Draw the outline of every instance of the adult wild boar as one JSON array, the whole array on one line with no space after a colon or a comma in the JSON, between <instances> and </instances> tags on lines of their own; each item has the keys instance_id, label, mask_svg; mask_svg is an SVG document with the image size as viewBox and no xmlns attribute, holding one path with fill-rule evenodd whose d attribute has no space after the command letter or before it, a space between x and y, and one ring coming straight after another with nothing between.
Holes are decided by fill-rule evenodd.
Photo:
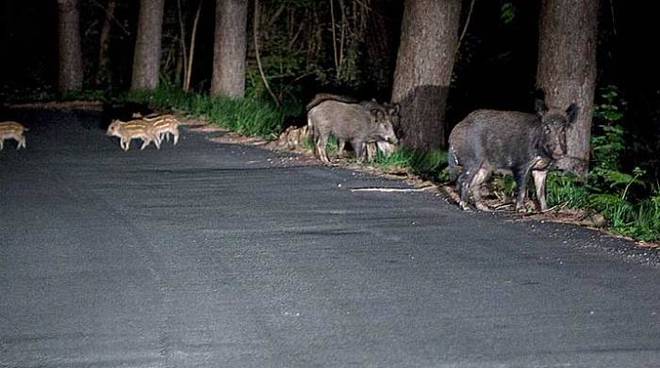
<instances>
[{"instance_id":1,"label":"adult wild boar","mask_svg":"<svg viewBox=\"0 0 660 368\"><path fill-rule=\"evenodd\" d=\"M491 176L493 171L512 172L517 185L516 211L523 209L527 183L531 172L536 190L537 206L542 211L547 209L545 189L546 176L552 164L566 154L566 128L576 120L578 109L577 104L571 104L566 110L548 109L542 99L536 102L536 114L512 111L480 110L473 111L452 130L449 140L449 170L455 176L460 171L456 183L460 193L460 206L467 210L470 192L474 199L475 206L481 210L489 210L481 201L480 185Z\"/></svg>"},{"instance_id":2,"label":"adult wild boar","mask_svg":"<svg viewBox=\"0 0 660 368\"><path fill-rule=\"evenodd\" d=\"M370 111L373 115L375 111L380 110L384 115L373 116L373 120L379 123L379 116L382 116L384 120L389 120L394 128L399 127L400 115L400 105L396 103L390 103L386 102L382 104L378 103L375 99L368 101L359 101L353 98L347 96L325 93L320 93L315 95L311 102L307 104L306 111L310 110L317 105L324 101L331 100L354 104L358 104L365 109ZM396 151L397 145L384 141L371 142L366 144L367 160L371 161L376 158L378 150L387 157ZM337 155L342 156L346 142L342 139L338 139L338 144Z\"/></svg>"},{"instance_id":3,"label":"adult wild boar","mask_svg":"<svg viewBox=\"0 0 660 368\"><path fill-rule=\"evenodd\" d=\"M375 143L382 141L394 144L398 143L392 124L391 117L378 108L370 109L365 107L358 103L340 101L333 99L327 99L315 104L309 103L308 118L308 124L315 143L315 154L324 162L329 163L326 148L329 137L334 136L340 142L350 141L356 155L360 161L364 160L366 144Z\"/></svg>"}]
</instances>

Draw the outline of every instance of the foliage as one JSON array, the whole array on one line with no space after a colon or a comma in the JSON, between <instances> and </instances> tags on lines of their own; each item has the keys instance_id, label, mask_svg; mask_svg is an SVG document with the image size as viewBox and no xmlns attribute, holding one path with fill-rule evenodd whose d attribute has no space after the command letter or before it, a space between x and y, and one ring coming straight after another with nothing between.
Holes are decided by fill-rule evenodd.
<instances>
[{"instance_id":1,"label":"foliage","mask_svg":"<svg viewBox=\"0 0 660 368\"><path fill-rule=\"evenodd\" d=\"M376 13L373 0L320 2L304 0L290 0L284 1L264 0L260 9L261 14L259 25L259 52L262 65L267 82L280 102L304 104L300 97L310 94L305 88L312 85L314 92L324 89L329 90L351 90L353 94L371 83L378 85L383 84L375 80L382 76L369 72L373 70L383 71L389 69L390 58L368 58L367 51L376 46L368 44L366 39L369 23L372 18L380 16ZM250 41L248 53L247 88L248 96L261 99L270 98L258 69L254 44Z\"/></svg>"},{"instance_id":2,"label":"foliage","mask_svg":"<svg viewBox=\"0 0 660 368\"><path fill-rule=\"evenodd\" d=\"M502 5L501 10L500 17L503 23L506 24L510 24L515 20L516 14L516 9L515 5L511 2L507 2Z\"/></svg>"},{"instance_id":3,"label":"foliage","mask_svg":"<svg viewBox=\"0 0 660 368\"><path fill-rule=\"evenodd\" d=\"M409 168L415 174L430 179L441 181L445 181L449 178L445 169L447 165L447 151L438 150L427 152L421 152L400 148L389 156L385 156L379 151L374 163L378 166L386 169L399 168Z\"/></svg>"},{"instance_id":4,"label":"foliage","mask_svg":"<svg viewBox=\"0 0 660 368\"><path fill-rule=\"evenodd\" d=\"M602 213L609 222L611 229L618 233L642 240L653 241L660 240L660 187L656 184L655 188L651 190L648 198L639 195L633 196L633 192L644 193L644 189L653 186L645 179L646 171L636 166L631 172L623 171L621 163L626 148L625 129L618 123L623 117L622 107L626 105L620 98L615 88L609 87L602 91L600 98L604 101L596 106L595 120L601 122L599 134L592 136L592 148L593 152L591 169L585 181L579 179L574 176L552 173L548 180L548 201L551 206L560 205L575 208L588 208Z\"/></svg>"},{"instance_id":5,"label":"foliage","mask_svg":"<svg viewBox=\"0 0 660 368\"><path fill-rule=\"evenodd\" d=\"M178 89L169 87L162 87L153 92L133 92L123 97L127 102L144 103L160 109L173 109L193 117L202 117L217 125L247 136L258 136L271 139L277 137L282 128L283 112L267 102L249 98L239 99L220 97L214 97L193 93L185 93Z\"/></svg>"}]
</instances>

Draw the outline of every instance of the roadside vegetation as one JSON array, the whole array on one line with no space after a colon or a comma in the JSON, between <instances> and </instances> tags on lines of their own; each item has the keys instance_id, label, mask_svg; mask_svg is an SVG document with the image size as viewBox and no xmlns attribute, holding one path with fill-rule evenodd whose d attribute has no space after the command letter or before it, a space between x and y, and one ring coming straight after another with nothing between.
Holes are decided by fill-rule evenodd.
<instances>
[{"instance_id":1,"label":"roadside vegetation","mask_svg":"<svg viewBox=\"0 0 660 368\"><path fill-rule=\"evenodd\" d=\"M620 122L625 112L625 102L620 97L615 87L607 87L601 92L594 116L596 126L592 140L592 155L590 165L590 170L585 178L555 171L550 174L547 184L548 201L549 206L557 210L576 209L600 213L607 220L607 228L615 233L643 241L656 242L660 240L660 183L654 180L653 161L631 163L626 159L627 143L636 137L626 137L626 132ZM379 156L375 164L386 169L397 167L407 168L413 173L435 181L446 182L448 178L445 171L446 165L446 153L440 151L431 153L416 153L404 150L387 157ZM495 177L493 186L499 198L513 198L515 185L511 177Z\"/></svg>"},{"instance_id":2,"label":"roadside vegetation","mask_svg":"<svg viewBox=\"0 0 660 368\"><path fill-rule=\"evenodd\" d=\"M246 98L236 99L225 97L212 97L204 94L192 93L187 93L177 88L171 87L161 87L152 92L133 92L121 97L124 101L148 105L158 110L172 110L194 118L200 118L220 127L248 136L256 136L268 139L275 139L282 130L283 119L287 112L287 108L278 108L271 103L257 98Z\"/></svg>"},{"instance_id":3,"label":"roadside vegetation","mask_svg":"<svg viewBox=\"0 0 660 368\"><path fill-rule=\"evenodd\" d=\"M629 160L626 154L629 146L626 142L637 141L636 137L626 137L627 133L621 124L625 111L625 104L614 87L606 87L600 94L601 103L596 105L594 120L596 127L591 141L592 153L590 171L585 179L565 174L553 173L548 181L548 198L550 205L571 208L589 209L601 213L608 221L609 228L616 233L645 241L660 241L660 183L654 180L654 162L650 160L646 162Z\"/></svg>"},{"instance_id":4,"label":"roadside vegetation","mask_svg":"<svg viewBox=\"0 0 660 368\"><path fill-rule=\"evenodd\" d=\"M630 163L627 159L627 143L635 137L629 137L620 122L625 114L625 104L614 86L601 91L594 116L595 127L592 138L592 155L589 172L585 178L558 172L551 172L547 183L548 205L556 210L577 209L603 214L609 231L643 241L654 242L660 241L660 184L653 179L653 162ZM304 113L302 103L288 103L278 108L273 102L261 97L250 97L235 99L183 91L179 88L165 84L152 92L132 92L110 95L101 91L84 91L59 95L42 91L6 96L9 101L72 101L77 100L143 104L160 111L173 111L194 118L200 119L242 135L273 140L283 131L285 116L299 116ZM448 183L446 168L447 155L445 151L419 152L401 149L386 157L379 152L377 158L370 164L386 171L403 170L411 174L439 183ZM506 177L495 177L493 185L497 197L512 198L515 190L513 179ZM332 156L336 153L337 140L331 139L327 150ZM309 140L304 147L311 151L312 145Z\"/></svg>"}]
</instances>

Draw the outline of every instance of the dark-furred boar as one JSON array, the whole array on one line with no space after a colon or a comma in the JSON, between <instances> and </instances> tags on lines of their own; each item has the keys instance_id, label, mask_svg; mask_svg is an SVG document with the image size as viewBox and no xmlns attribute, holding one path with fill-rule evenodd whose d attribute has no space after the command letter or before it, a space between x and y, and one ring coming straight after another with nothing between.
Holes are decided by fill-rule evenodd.
<instances>
[{"instance_id":1,"label":"dark-furred boar","mask_svg":"<svg viewBox=\"0 0 660 368\"><path fill-rule=\"evenodd\" d=\"M537 114L512 111L478 110L471 113L454 128L450 134L448 160L450 172L454 177L458 176L456 183L460 193L460 206L467 210L470 192L473 196L475 206L481 210L489 210L481 201L480 185L489 178L494 171L512 172L517 185L516 211L523 209L527 182L531 173L534 180L538 208L543 211L547 209L545 194L545 184L547 173L554 161L559 159L566 154L566 128L576 120L578 109L577 105L571 104L566 110L548 109L543 101L537 101Z\"/></svg>"},{"instance_id":2,"label":"dark-furred boar","mask_svg":"<svg viewBox=\"0 0 660 368\"><path fill-rule=\"evenodd\" d=\"M333 136L339 141L341 147L346 140L351 143L358 159L362 161L364 159L367 143L387 142L395 145L398 141L394 132L392 122L392 116L381 106L374 102L356 103L328 97L339 97L332 95L317 95L313 101L308 104L308 124L315 143L315 152L322 161L329 162L326 147L329 137Z\"/></svg>"}]
</instances>

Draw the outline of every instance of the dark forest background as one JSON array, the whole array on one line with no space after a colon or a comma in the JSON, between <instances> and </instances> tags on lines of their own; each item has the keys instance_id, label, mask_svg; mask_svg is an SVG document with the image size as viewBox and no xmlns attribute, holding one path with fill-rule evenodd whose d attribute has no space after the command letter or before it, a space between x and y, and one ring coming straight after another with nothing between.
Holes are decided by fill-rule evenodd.
<instances>
[{"instance_id":1,"label":"dark forest background","mask_svg":"<svg viewBox=\"0 0 660 368\"><path fill-rule=\"evenodd\" d=\"M282 99L294 104L304 104L318 91L332 91L367 99L389 100L399 41L403 1L368 0L368 11L358 9L345 45L345 61L339 76L332 55L329 8L326 1L262 1L263 9L260 40L265 67L274 89ZM532 106L538 51L539 2L526 0L509 1L497 0L481 1L477 0L456 59L447 108L447 121L451 127L472 109L484 107L530 111ZM621 0L602 0L599 12L598 72L595 104L602 103L603 91L618 90L617 102L624 110L622 123L626 128L627 144L640 147L627 151L637 157L634 161L653 161L659 151L660 123L660 56L652 49L658 33L653 2L633 2ZM12 99L54 92L57 84L57 14L55 1L31 0L3 0L0 18L2 24L0 70L2 96ZM106 13L107 0L83 0L81 4L81 27L85 88L120 92L129 88L139 6L139 2L119 0L113 16L109 52L110 61L109 78L97 84L100 32ZM181 85L179 3L188 38L199 0L166 0L160 82ZM210 86L213 57L214 1L204 0L201 8L191 83L192 91L207 92ZM267 98L257 73L250 34L248 49L247 95ZM460 30L465 26L470 2L464 2ZM292 47L289 43L292 36L297 38Z\"/></svg>"}]
</instances>

